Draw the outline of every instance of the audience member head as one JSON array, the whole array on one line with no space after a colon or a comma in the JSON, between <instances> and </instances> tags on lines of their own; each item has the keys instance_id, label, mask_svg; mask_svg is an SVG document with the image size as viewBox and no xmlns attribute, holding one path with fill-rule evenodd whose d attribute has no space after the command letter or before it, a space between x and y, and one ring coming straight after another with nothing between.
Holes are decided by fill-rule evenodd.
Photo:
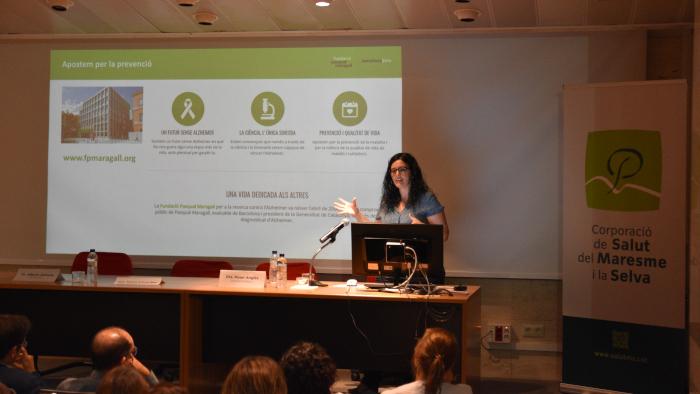
<instances>
[{"instance_id":1,"label":"audience member head","mask_svg":"<svg viewBox=\"0 0 700 394\"><path fill-rule=\"evenodd\" d=\"M224 383L221 394L287 394L287 386L285 382L284 374L278 363L266 356L247 356L236 363L229 373Z\"/></svg>"},{"instance_id":2,"label":"audience member head","mask_svg":"<svg viewBox=\"0 0 700 394\"><path fill-rule=\"evenodd\" d=\"M286 377L289 394L328 394L331 386L335 382L336 366L333 360L328 354L323 347L318 344L309 342L300 342L288 349L282 357L280 363L284 371Z\"/></svg>"},{"instance_id":3,"label":"audience member head","mask_svg":"<svg viewBox=\"0 0 700 394\"><path fill-rule=\"evenodd\" d=\"M187 388L172 383L166 382L161 382L155 386L150 390L149 394L188 394Z\"/></svg>"},{"instance_id":4,"label":"audience member head","mask_svg":"<svg viewBox=\"0 0 700 394\"><path fill-rule=\"evenodd\" d=\"M428 328L422 337L415 346L412 360L412 364L416 379L425 382L425 394L432 394L437 393L442 382L452 380L453 374L453 369L456 357L457 349L457 343L453 334L446 330L441 328Z\"/></svg>"},{"instance_id":5,"label":"audience member head","mask_svg":"<svg viewBox=\"0 0 700 394\"><path fill-rule=\"evenodd\" d=\"M99 331L93 339L91 349L94 368L99 371L107 371L124 363L131 355L134 351L135 347L131 335L123 329L118 327L109 327Z\"/></svg>"},{"instance_id":6,"label":"audience member head","mask_svg":"<svg viewBox=\"0 0 700 394\"><path fill-rule=\"evenodd\" d=\"M150 388L143 376L130 365L124 365L113 368L105 374L97 388L97 394L147 394Z\"/></svg>"},{"instance_id":7,"label":"audience member head","mask_svg":"<svg viewBox=\"0 0 700 394\"><path fill-rule=\"evenodd\" d=\"M14 361L15 355L21 352L23 347L26 347L26 338L31 327L31 323L27 317L22 315L2 314L0 317L0 359L8 364Z\"/></svg>"}]
</instances>

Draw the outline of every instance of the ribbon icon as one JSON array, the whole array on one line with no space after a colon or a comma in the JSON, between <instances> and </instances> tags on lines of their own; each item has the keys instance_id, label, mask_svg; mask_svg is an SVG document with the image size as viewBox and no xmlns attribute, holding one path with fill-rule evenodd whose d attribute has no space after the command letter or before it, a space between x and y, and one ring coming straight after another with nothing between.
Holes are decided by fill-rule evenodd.
<instances>
[{"instance_id":1,"label":"ribbon icon","mask_svg":"<svg viewBox=\"0 0 700 394\"><path fill-rule=\"evenodd\" d=\"M185 108L180 117L183 119L187 116L189 115L193 120L195 119L195 115L192 110L192 101L190 98L186 98L184 102L184 106Z\"/></svg>"}]
</instances>

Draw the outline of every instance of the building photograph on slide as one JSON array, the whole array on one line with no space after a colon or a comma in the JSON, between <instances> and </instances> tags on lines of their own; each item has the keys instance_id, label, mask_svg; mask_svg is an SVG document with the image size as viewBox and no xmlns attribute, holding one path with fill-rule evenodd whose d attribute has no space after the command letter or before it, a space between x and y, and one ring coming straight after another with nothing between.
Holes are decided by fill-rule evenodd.
<instances>
[{"instance_id":1,"label":"building photograph on slide","mask_svg":"<svg viewBox=\"0 0 700 394\"><path fill-rule=\"evenodd\" d=\"M143 107L143 87L124 87L101 86L97 87L62 87L61 117L61 143L141 143L142 139Z\"/></svg>"}]
</instances>

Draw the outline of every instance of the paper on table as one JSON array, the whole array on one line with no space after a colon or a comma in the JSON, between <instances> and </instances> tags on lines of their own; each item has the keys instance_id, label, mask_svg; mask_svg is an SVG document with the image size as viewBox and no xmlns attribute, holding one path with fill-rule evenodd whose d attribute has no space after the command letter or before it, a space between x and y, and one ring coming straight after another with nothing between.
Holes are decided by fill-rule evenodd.
<instances>
[{"instance_id":1,"label":"paper on table","mask_svg":"<svg viewBox=\"0 0 700 394\"><path fill-rule=\"evenodd\" d=\"M290 289L295 290L313 290L319 287L317 286L301 285L297 284L290 287Z\"/></svg>"}]
</instances>

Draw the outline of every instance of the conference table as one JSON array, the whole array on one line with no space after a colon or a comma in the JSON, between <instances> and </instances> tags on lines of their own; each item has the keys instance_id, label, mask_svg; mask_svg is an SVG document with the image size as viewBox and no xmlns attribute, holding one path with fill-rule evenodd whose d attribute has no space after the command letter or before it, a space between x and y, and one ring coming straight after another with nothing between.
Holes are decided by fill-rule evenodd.
<instances>
[{"instance_id":1,"label":"conference table","mask_svg":"<svg viewBox=\"0 0 700 394\"><path fill-rule=\"evenodd\" d=\"M324 346L340 368L410 374L410 358L416 341L427 327L442 327L456 334L461 347L456 367L457 379L478 390L480 375L480 287L470 285L465 292L429 296L386 292L345 286L345 282L326 282L330 286L313 288L294 286L283 288L240 288L220 286L217 278L196 278L164 277L161 285L116 285L114 276L101 276L97 285L89 286L67 282L47 283L15 282L13 272L0 272L0 313L17 313L27 315L33 324L29 337L29 353L45 356L88 357L91 338L101 328L113 325L124 327L132 334L139 349L138 358L145 362L178 365L180 383L194 393L217 393L230 367L245 355L262 354L278 359L286 349L300 340L314 341Z\"/></svg>"}]
</instances>

